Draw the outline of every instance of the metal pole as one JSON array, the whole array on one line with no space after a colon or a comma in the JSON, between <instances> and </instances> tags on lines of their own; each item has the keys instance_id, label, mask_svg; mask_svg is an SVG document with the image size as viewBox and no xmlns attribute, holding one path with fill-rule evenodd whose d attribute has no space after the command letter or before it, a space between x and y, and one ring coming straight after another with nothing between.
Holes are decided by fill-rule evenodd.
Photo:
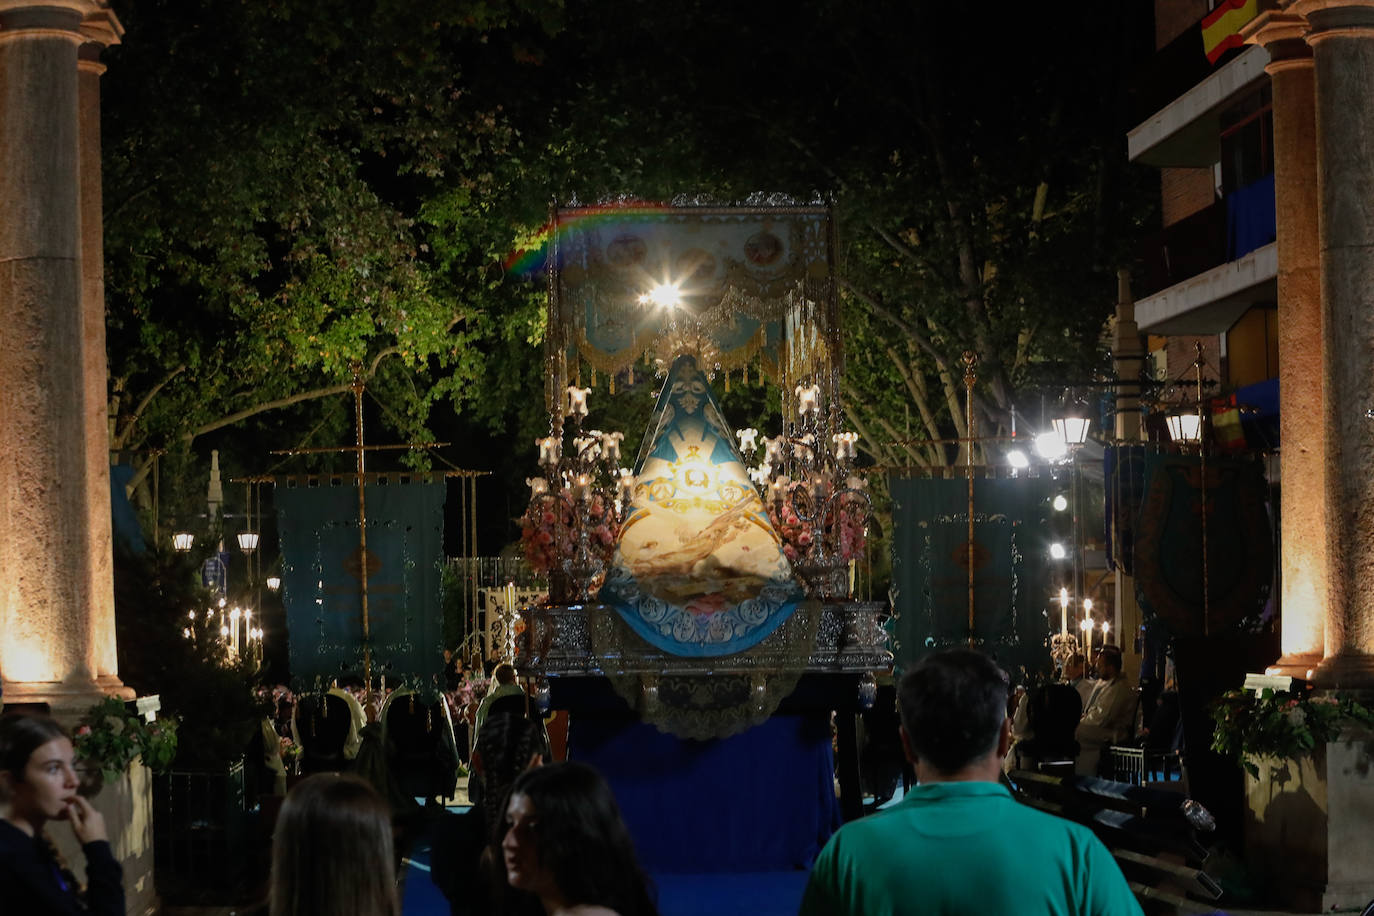
<instances>
[{"instance_id":1,"label":"metal pole","mask_svg":"<svg viewBox=\"0 0 1374 916\"><path fill-rule=\"evenodd\" d=\"M965 370L967 438L965 449L967 484L967 542L966 551L968 599L967 606L969 648L975 648L975 624L974 513L974 487L973 464L974 436L976 423L973 407L973 388L976 378L977 355L972 351L964 351L962 358Z\"/></svg>"},{"instance_id":2,"label":"metal pole","mask_svg":"<svg viewBox=\"0 0 1374 916\"><path fill-rule=\"evenodd\" d=\"M1200 500L1202 563L1202 602L1204 629L1204 635L1210 635L1209 606L1208 531L1208 520L1206 495L1207 451L1207 437L1204 421L1202 390L1203 347L1201 341L1195 343L1197 355L1195 360L1199 442L1200 468L1199 488Z\"/></svg>"},{"instance_id":3,"label":"metal pole","mask_svg":"<svg viewBox=\"0 0 1374 916\"><path fill-rule=\"evenodd\" d=\"M365 474L365 459L363 413L363 381L360 373L355 370L352 388L354 393L355 407L357 474L359 521L359 573L364 665L364 681L369 695L372 689L372 663L370 643L366 525Z\"/></svg>"}]
</instances>

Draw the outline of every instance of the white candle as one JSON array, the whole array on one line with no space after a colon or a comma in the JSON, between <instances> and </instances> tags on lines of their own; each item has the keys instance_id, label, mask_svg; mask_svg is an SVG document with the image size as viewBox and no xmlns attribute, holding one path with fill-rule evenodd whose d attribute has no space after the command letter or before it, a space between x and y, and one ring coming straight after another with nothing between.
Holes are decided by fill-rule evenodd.
<instances>
[{"instance_id":1,"label":"white candle","mask_svg":"<svg viewBox=\"0 0 1374 916\"><path fill-rule=\"evenodd\" d=\"M576 479L576 483L574 491L574 495L579 498L586 498L590 495L591 487L591 477L587 474L579 474Z\"/></svg>"},{"instance_id":2,"label":"white candle","mask_svg":"<svg viewBox=\"0 0 1374 916\"><path fill-rule=\"evenodd\" d=\"M786 440L782 434L771 438L765 438L765 463L776 465L783 458L783 450Z\"/></svg>"},{"instance_id":3,"label":"white candle","mask_svg":"<svg viewBox=\"0 0 1374 916\"><path fill-rule=\"evenodd\" d=\"M532 477L525 480L531 491L531 497L537 497L545 494L548 490L548 484L546 479L542 477Z\"/></svg>"},{"instance_id":4,"label":"white candle","mask_svg":"<svg viewBox=\"0 0 1374 916\"><path fill-rule=\"evenodd\" d=\"M736 434L740 442L740 447L742 452L749 453L757 449L757 444L758 430L752 427L738 430Z\"/></svg>"},{"instance_id":5,"label":"white candle","mask_svg":"<svg viewBox=\"0 0 1374 916\"><path fill-rule=\"evenodd\" d=\"M814 384L809 386L797 385L795 391L799 405L799 413L802 417L819 411L819 404L820 386Z\"/></svg>"},{"instance_id":6,"label":"white candle","mask_svg":"<svg viewBox=\"0 0 1374 916\"><path fill-rule=\"evenodd\" d=\"M621 442L624 437L623 432L601 433L601 445L603 457L609 462L619 462L621 455L620 450Z\"/></svg>"},{"instance_id":7,"label":"white candle","mask_svg":"<svg viewBox=\"0 0 1374 916\"><path fill-rule=\"evenodd\" d=\"M1059 595L1059 600L1061 608L1061 635L1067 635L1067 618L1068 594L1066 588L1061 588Z\"/></svg>"},{"instance_id":8,"label":"white candle","mask_svg":"<svg viewBox=\"0 0 1374 916\"><path fill-rule=\"evenodd\" d=\"M794 457L800 461L806 462L810 460L813 454L812 446L815 440L814 434L807 433L798 441L793 444Z\"/></svg>"},{"instance_id":9,"label":"white candle","mask_svg":"<svg viewBox=\"0 0 1374 916\"><path fill-rule=\"evenodd\" d=\"M540 438L535 440L540 450L540 463L548 465L556 464L560 457L561 448L559 440L552 436Z\"/></svg>"},{"instance_id":10,"label":"white candle","mask_svg":"<svg viewBox=\"0 0 1374 916\"><path fill-rule=\"evenodd\" d=\"M580 436L574 438L574 444L576 453L579 458L586 456L588 458L595 458L595 454L594 449L598 442L596 438L592 436Z\"/></svg>"},{"instance_id":11,"label":"white candle","mask_svg":"<svg viewBox=\"0 0 1374 916\"><path fill-rule=\"evenodd\" d=\"M833 435L832 439L836 447L836 457L842 460L856 458L856 443L858 436L856 432L841 432Z\"/></svg>"},{"instance_id":12,"label":"white candle","mask_svg":"<svg viewBox=\"0 0 1374 916\"><path fill-rule=\"evenodd\" d=\"M636 479L632 472L626 468L621 468L619 471L618 486L620 499L628 502L632 500L636 483Z\"/></svg>"},{"instance_id":13,"label":"white candle","mask_svg":"<svg viewBox=\"0 0 1374 916\"><path fill-rule=\"evenodd\" d=\"M568 415L579 417L585 417L588 412L587 399L591 389L574 386L569 386L567 390L568 402Z\"/></svg>"}]
</instances>

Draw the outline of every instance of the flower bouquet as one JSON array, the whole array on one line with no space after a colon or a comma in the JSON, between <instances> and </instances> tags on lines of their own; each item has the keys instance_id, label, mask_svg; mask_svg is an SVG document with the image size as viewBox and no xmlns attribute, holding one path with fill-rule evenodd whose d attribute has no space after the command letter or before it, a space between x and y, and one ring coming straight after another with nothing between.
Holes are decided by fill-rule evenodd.
<instances>
[{"instance_id":1,"label":"flower bouquet","mask_svg":"<svg viewBox=\"0 0 1374 916\"><path fill-rule=\"evenodd\" d=\"M150 723L128 711L124 702L116 697L108 697L87 710L74 732L74 746L79 767L84 769L94 783L94 772L98 771L104 779L117 779L126 771L135 757L142 757L145 766L155 771L162 771L170 767L177 749L177 722L173 719L160 719ZM99 792L99 784L92 788L91 793Z\"/></svg>"},{"instance_id":2,"label":"flower bouquet","mask_svg":"<svg viewBox=\"0 0 1374 916\"><path fill-rule=\"evenodd\" d=\"M1213 705L1212 716L1216 724L1211 749L1238 758L1250 776L1258 777L1259 771L1255 759L1261 757L1296 759L1310 754L1316 746L1338 739L1345 728L1355 725L1374 728L1374 711L1351 698L1338 695L1313 696L1310 692L1284 692L1266 688L1257 694L1242 690L1229 690Z\"/></svg>"}]
</instances>

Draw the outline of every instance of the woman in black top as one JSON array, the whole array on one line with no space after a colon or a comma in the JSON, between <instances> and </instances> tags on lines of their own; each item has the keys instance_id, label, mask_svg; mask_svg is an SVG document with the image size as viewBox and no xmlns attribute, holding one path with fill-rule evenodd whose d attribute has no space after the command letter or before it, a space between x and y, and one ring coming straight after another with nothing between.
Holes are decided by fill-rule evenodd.
<instances>
[{"instance_id":1,"label":"woman in black top","mask_svg":"<svg viewBox=\"0 0 1374 916\"><path fill-rule=\"evenodd\" d=\"M87 800L78 796L73 745L63 728L50 718L26 714L11 714L0 718L0 864L0 910L34 916L124 915L125 907L121 867L112 855L103 817ZM67 820L86 854L88 886L83 892L61 862L42 831L49 820Z\"/></svg>"}]
</instances>

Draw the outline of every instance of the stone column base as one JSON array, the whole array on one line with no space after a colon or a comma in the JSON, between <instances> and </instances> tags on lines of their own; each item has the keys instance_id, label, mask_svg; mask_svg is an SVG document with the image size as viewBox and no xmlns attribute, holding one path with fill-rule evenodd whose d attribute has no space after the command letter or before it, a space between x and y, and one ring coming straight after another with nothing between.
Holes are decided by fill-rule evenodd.
<instances>
[{"instance_id":1,"label":"stone column base","mask_svg":"<svg viewBox=\"0 0 1374 916\"><path fill-rule=\"evenodd\" d=\"M1317 668L1315 673L1314 682L1318 687L1342 690L1354 690L1365 691L1374 690L1374 656L1362 653L1344 653L1326 657Z\"/></svg>"},{"instance_id":2,"label":"stone column base","mask_svg":"<svg viewBox=\"0 0 1374 916\"><path fill-rule=\"evenodd\" d=\"M0 689L4 703L47 703L53 715L65 724L70 724L90 706L112 695L124 700L134 699L135 692L123 684L116 675L98 677L92 681L59 681L37 682L5 681Z\"/></svg>"},{"instance_id":3,"label":"stone column base","mask_svg":"<svg viewBox=\"0 0 1374 916\"><path fill-rule=\"evenodd\" d=\"M1281 657L1264 670L1266 675L1287 676L1309 681L1313 679L1314 675L1322 660L1321 653L1290 653Z\"/></svg>"},{"instance_id":4,"label":"stone column base","mask_svg":"<svg viewBox=\"0 0 1374 916\"><path fill-rule=\"evenodd\" d=\"M1303 912L1314 913L1361 908L1374 897L1374 834L1368 827L1374 817L1374 744L1374 735L1363 733L1318 748L1311 756L1297 760L1258 757L1259 778L1246 776L1247 807L1245 829L1245 857L1254 877L1271 882L1269 899Z\"/></svg>"}]
</instances>

